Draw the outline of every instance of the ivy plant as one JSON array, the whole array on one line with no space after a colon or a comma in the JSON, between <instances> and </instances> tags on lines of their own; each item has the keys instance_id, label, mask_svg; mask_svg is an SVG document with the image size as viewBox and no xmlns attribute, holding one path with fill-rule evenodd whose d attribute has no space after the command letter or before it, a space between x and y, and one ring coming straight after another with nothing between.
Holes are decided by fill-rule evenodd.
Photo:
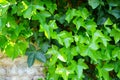
<instances>
[{"instance_id":1,"label":"ivy plant","mask_svg":"<svg viewBox=\"0 0 120 80\"><path fill-rule=\"evenodd\" d=\"M18 57L24 55L28 56L27 63L30 68L33 64L35 59L43 62L46 68L45 72L45 79L48 80L105 80L118 80L120 77L120 69L119 71L120 63L120 7L120 0L0 0L0 50L7 56L13 59Z\"/></svg>"}]
</instances>

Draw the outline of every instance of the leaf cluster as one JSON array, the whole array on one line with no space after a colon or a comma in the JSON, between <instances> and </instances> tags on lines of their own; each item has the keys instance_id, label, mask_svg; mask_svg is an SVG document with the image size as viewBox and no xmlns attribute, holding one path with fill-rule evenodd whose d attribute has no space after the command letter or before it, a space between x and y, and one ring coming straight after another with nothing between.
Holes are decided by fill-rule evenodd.
<instances>
[{"instance_id":1,"label":"leaf cluster","mask_svg":"<svg viewBox=\"0 0 120 80\"><path fill-rule=\"evenodd\" d=\"M28 66L31 67L36 59L45 63L46 71L46 80L118 80L120 77L120 69L119 71L120 63L120 0L0 0L0 50L4 52L7 56L13 59L19 56L26 54L28 57Z\"/></svg>"}]
</instances>

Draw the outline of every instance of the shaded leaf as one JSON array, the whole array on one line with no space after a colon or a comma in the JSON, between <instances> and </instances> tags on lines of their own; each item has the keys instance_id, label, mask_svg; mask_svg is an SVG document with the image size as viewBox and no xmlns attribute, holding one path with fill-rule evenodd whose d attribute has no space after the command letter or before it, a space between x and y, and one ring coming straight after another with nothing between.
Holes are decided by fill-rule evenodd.
<instances>
[{"instance_id":1,"label":"shaded leaf","mask_svg":"<svg viewBox=\"0 0 120 80\"><path fill-rule=\"evenodd\" d=\"M33 53L27 56L29 57L27 59L28 67L31 67L33 64L35 60L35 54Z\"/></svg>"},{"instance_id":2,"label":"shaded leaf","mask_svg":"<svg viewBox=\"0 0 120 80\"><path fill-rule=\"evenodd\" d=\"M100 1L98 0L88 0L89 5L94 9L98 7L100 3Z\"/></svg>"},{"instance_id":3,"label":"shaded leaf","mask_svg":"<svg viewBox=\"0 0 120 80\"><path fill-rule=\"evenodd\" d=\"M42 52L38 51L36 52L35 53L35 58L40 61L45 62L46 62L46 58L44 54Z\"/></svg>"},{"instance_id":4,"label":"shaded leaf","mask_svg":"<svg viewBox=\"0 0 120 80\"><path fill-rule=\"evenodd\" d=\"M116 19L120 18L120 9L115 9L107 11L109 12L109 14L113 15Z\"/></svg>"}]
</instances>

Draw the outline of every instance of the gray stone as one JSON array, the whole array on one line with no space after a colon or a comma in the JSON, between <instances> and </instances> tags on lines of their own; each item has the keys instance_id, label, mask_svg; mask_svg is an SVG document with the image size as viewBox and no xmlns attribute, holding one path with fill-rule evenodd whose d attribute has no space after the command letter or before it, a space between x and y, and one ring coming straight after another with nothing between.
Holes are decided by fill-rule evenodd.
<instances>
[{"instance_id":1,"label":"gray stone","mask_svg":"<svg viewBox=\"0 0 120 80\"><path fill-rule=\"evenodd\" d=\"M17 69L16 65L12 65L14 66L8 68L8 75L17 75Z\"/></svg>"},{"instance_id":2,"label":"gray stone","mask_svg":"<svg viewBox=\"0 0 120 80\"><path fill-rule=\"evenodd\" d=\"M1 76L6 75L6 70L2 67L0 67L0 76L3 75Z\"/></svg>"},{"instance_id":3,"label":"gray stone","mask_svg":"<svg viewBox=\"0 0 120 80\"><path fill-rule=\"evenodd\" d=\"M27 74L30 75L35 75L35 74L37 71L37 69L32 67L31 68L27 68L26 71Z\"/></svg>"}]
</instances>

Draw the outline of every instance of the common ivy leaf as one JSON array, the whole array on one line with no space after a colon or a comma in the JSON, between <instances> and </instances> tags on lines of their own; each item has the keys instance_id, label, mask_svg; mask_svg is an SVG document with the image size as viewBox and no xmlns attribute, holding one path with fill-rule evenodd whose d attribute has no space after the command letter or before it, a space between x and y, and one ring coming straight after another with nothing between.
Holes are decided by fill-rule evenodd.
<instances>
[{"instance_id":1,"label":"common ivy leaf","mask_svg":"<svg viewBox=\"0 0 120 80\"><path fill-rule=\"evenodd\" d=\"M51 57L50 60L50 65L52 66L56 64L54 63L56 63L58 59L56 55L55 55Z\"/></svg>"},{"instance_id":2,"label":"common ivy leaf","mask_svg":"<svg viewBox=\"0 0 120 80\"><path fill-rule=\"evenodd\" d=\"M113 15L116 19L120 18L120 9L115 9L107 11L109 12L109 14Z\"/></svg>"},{"instance_id":3,"label":"common ivy leaf","mask_svg":"<svg viewBox=\"0 0 120 80\"><path fill-rule=\"evenodd\" d=\"M92 53L91 52L91 51L88 47L88 46L81 44L79 45L80 51L80 55L83 56L87 56Z\"/></svg>"},{"instance_id":4,"label":"common ivy leaf","mask_svg":"<svg viewBox=\"0 0 120 80\"><path fill-rule=\"evenodd\" d=\"M102 69L101 73L102 71L102 75L104 79L105 80L110 80L109 72L103 69Z\"/></svg>"},{"instance_id":5,"label":"common ivy leaf","mask_svg":"<svg viewBox=\"0 0 120 80\"><path fill-rule=\"evenodd\" d=\"M45 9L43 5L33 5L34 8L40 10L40 11L44 11Z\"/></svg>"},{"instance_id":6,"label":"common ivy leaf","mask_svg":"<svg viewBox=\"0 0 120 80\"><path fill-rule=\"evenodd\" d=\"M92 32L95 32L97 26L95 22L91 20L87 21L86 20L85 26L86 30L88 30Z\"/></svg>"},{"instance_id":7,"label":"common ivy leaf","mask_svg":"<svg viewBox=\"0 0 120 80\"><path fill-rule=\"evenodd\" d=\"M65 20L66 15L65 14L63 15L57 14L53 17L62 24L66 21Z\"/></svg>"},{"instance_id":8,"label":"common ivy leaf","mask_svg":"<svg viewBox=\"0 0 120 80\"><path fill-rule=\"evenodd\" d=\"M114 69L114 65L112 64L105 64L103 67L104 70L108 71L112 71Z\"/></svg>"},{"instance_id":9,"label":"common ivy leaf","mask_svg":"<svg viewBox=\"0 0 120 80\"><path fill-rule=\"evenodd\" d=\"M65 67L64 68L62 64L58 64L56 69L55 73L60 74L63 78L64 80L68 80L68 76L70 73Z\"/></svg>"},{"instance_id":10,"label":"common ivy leaf","mask_svg":"<svg viewBox=\"0 0 120 80\"><path fill-rule=\"evenodd\" d=\"M120 52L120 48L119 47L115 47L113 51L112 49L112 57L114 58L118 57L118 59L120 59L120 55L119 57Z\"/></svg>"},{"instance_id":11,"label":"common ivy leaf","mask_svg":"<svg viewBox=\"0 0 120 80\"><path fill-rule=\"evenodd\" d=\"M76 17L76 9L68 9L67 13L66 11L66 16L65 21L66 19L69 24L70 22L73 18L75 15Z\"/></svg>"},{"instance_id":12,"label":"common ivy leaf","mask_svg":"<svg viewBox=\"0 0 120 80\"><path fill-rule=\"evenodd\" d=\"M57 56L59 60L63 61L61 62L66 62L66 58L65 54L60 54L60 52Z\"/></svg>"},{"instance_id":13,"label":"common ivy leaf","mask_svg":"<svg viewBox=\"0 0 120 80\"><path fill-rule=\"evenodd\" d=\"M53 14L56 9L57 11L57 5L50 2L50 3L47 4L46 2L46 5L48 10Z\"/></svg>"},{"instance_id":14,"label":"common ivy leaf","mask_svg":"<svg viewBox=\"0 0 120 80\"><path fill-rule=\"evenodd\" d=\"M84 26L85 22L84 24L84 19L82 18L75 18L73 21L73 22L76 26L76 27L78 31L80 27L83 26Z\"/></svg>"},{"instance_id":15,"label":"common ivy leaf","mask_svg":"<svg viewBox=\"0 0 120 80\"><path fill-rule=\"evenodd\" d=\"M27 56L29 57L27 59L28 67L31 67L33 64L35 60L35 54L33 53Z\"/></svg>"},{"instance_id":16,"label":"common ivy leaf","mask_svg":"<svg viewBox=\"0 0 120 80\"><path fill-rule=\"evenodd\" d=\"M109 41L109 40L105 38L101 38L102 42L103 43L106 48L107 46L107 41Z\"/></svg>"},{"instance_id":17,"label":"common ivy leaf","mask_svg":"<svg viewBox=\"0 0 120 80\"><path fill-rule=\"evenodd\" d=\"M73 42L73 38L72 37L68 37L64 39L64 43L66 48L68 48L71 44Z\"/></svg>"},{"instance_id":18,"label":"common ivy leaf","mask_svg":"<svg viewBox=\"0 0 120 80\"><path fill-rule=\"evenodd\" d=\"M42 24L44 25L40 25L40 31L39 29L40 32L44 31L45 36L49 39L50 39L50 35L51 35L50 31L50 27L46 24Z\"/></svg>"},{"instance_id":19,"label":"common ivy leaf","mask_svg":"<svg viewBox=\"0 0 120 80\"><path fill-rule=\"evenodd\" d=\"M109 77L109 72L105 70L98 65L97 67L100 78L103 77L104 79L105 80L110 80Z\"/></svg>"},{"instance_id":20,"label":"common ivy leaf","mask_svg":"<svg viewBox=\"0 0 120 80\"><path fill-rule=\"evenodd\" d=\"M88 8L80 8L81 12L81 17L86 20L89 16L90 14L87 9Z\"/></svg>"},{"instance_id":21,"label":"common ivy leaf","mask_svg":"<svg viewBox=\"0 0 120 80\"><path fill-rule=\"evenodd\" d=\"M112 29L112 32L111 30L110 36L113 36L116 44L120 39L120 32L114 29Z\"/></svg>"},{"instance_id":22,"label":"common ivy leaf","mask_svg":"<svg viewBox=\"0 0 120 80\"><path fill-rule=\"evenodd\" d=\"M100 38L104 38L104 37L103 33L99 30L97 30L93 35L93 42L95 42L100 36Z\"/></svg>"},{"instance_id":23,"label":"common ivy leaf","mask_svg":"<svg viewBox=\"0 0 120 80\"><path fill-rule=\"evenodd\" d=\"M6 52L7 56L12 58L13 59L17 57L20 53L20 50L18 45L17 44L13 45L12 41L10 45L9 43L5 49L5 54Z\"/></svg>"},{"instance_id":24,"label":"common ivy leaf","mask_svg":"<svg viewBox=\"0 0 120 80\"><path fill-rule=\"evenodd\" d=\"M13 57L14 53L14 46L13 46L9 44L9 46L8 44L6 48L5 49L5 53L6 53L8 57Z\"/></svg>"},{"instance_id":25,"label":"common ivy leaf","mask_svg":"<svg viewBox=\"0 0 120 80\"><path fill-rule=\"evenodd\" d=\"M89 5L94 9L98 7L100 3L100 1L98 0L88 0Z\"/></svg>"},{"instance_id":26,"label":"common ivy leaf","mask_svg":"<svg viewBox=\"0 0 120 80\"><path fill-rule=\"evenodd\" d=\"M26 18L30 19L33 13L33 11L32 6L31 6L27 8L27 11L26 9L23 15L25 19Z\"/></svg>"},{"instance_id":27,"label":"common ivy leaf","mask_svg":"<svg viewBox=\"0 0 120 80\"><path fill-rule=\"evenodd\" d=\"M93 42L88 46L93 50L95 50L99 49L99 47L97 43Z\"/></svg>"},{"instance_id":28,"label":"common ivy leaf","mask_svg":"<svg viewBox=\"0 0 120 80\"><path fill-rule=\"evenodd\" d=\"M120 69L117 74L117 78L118 76L120 79Z\"/></svg>"},{"instance_id":29,"label":"common ivy leaf","mask_svg":"<svg viewBox=\"0 0 120 80\"><path fill-rule=\"evenodd\" d=\"M78 78L79 79L81 79L83 74L83 68L79 65L78 64L76 70Z\"/></svg>"},{"instance_id":30,"label":"common ivy leaf","mask_svg":"<svg viewBox=\"0 0 120 80\"><path fill-rule=\"evenodd\" d=\"M22 41L18 41L16 44L18 47L20 52L18 53L22 55L25 53L28 46L28 42L24 41L20 40Z\"/></svg>"},{"instance_id":31,"label":"common ivy leaf","mask_svg":"<svg viewBox=\"0 0 120 80\"><path fill-rule=\"evenodd\" d=\"M120 6L120 0L107 0L107 1L109 5L109 6L113 7Z\"/></svg>"},{"instance_id":32,"label":"common ivy leaf","mask_svg":"<svg viewBox=\"0 0 120 80\"><path fill-rule=\"evenodd\" d=\"M83 76L83 69L87 69L88 67L84 62L84 60L83 59L79 59L78 62L77 69L76 70L78 78L79 79L81 79Z\"/></svg>"},{"instance_id":33,"label":"common ivy leaf","mask_svg":"<svg viewBox=\"0 0 120 80\"><path fill-rule=\"evenodd\" d=\"M50 28L55 29L59 28L58 27L55 21L56 20L50 20L48 26L49 24Z\"/></svg>"},{"instance_id":34,"label":"common ivy leaf","mask_svg":"<svg viewBox=\"0 0 120 80\"><path fill-rule=\"evenodd\" d=\"M113 23L109 17L105 22L104 25L112 25Z\"/></svg>"},{"instance_id":35,"label":"common ivy leaf","mask_svg":"<svg viewBox=\"0 0 120 80\"><path fill-rule=\"evenodd\" d=\"M51 14L47 11L42 11L38 13L37 13L34 15L33 15L32 19L35 20L39 20L39 22L43 25L47 23L45 23L46 19L47 18L51 16Z\"/></svg>"},{"instance_id":36,"label":"common ivy leaf","mask_svg":"<svg viewBox=\"0 0 120 80\"><path fill-rule=\"evenodd\" d=\"M7 42L7 38L5 36L1 35L0 36L0 48L4 48Z\"/></svg>"},{"instance_id":37,"label":"common ivy leaf","mask_svg":"<svg viewBox=\"0 0 120 80\"><path fill-rule=\"evenodd\" d=\"M40 61L45 62L46 62L46 58L44 54L43 53L43 52L38 51L36 52L35 53L35 58Z\"/></svg>"}]
</instances>

